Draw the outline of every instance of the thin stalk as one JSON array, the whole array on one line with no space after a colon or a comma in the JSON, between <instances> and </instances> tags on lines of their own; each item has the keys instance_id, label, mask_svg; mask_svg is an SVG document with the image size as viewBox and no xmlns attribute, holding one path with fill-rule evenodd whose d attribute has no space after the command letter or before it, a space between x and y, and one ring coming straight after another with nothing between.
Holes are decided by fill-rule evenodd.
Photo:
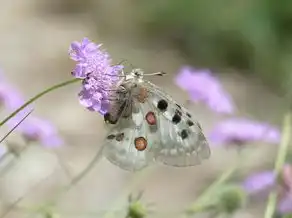
<instances>
[{"instance_id":1,"label":"thin stalk","mask_svg":"<svg viewBox=\"0 0 292 218\"><path fill-rule=\"evenodd\" d=\"M13 117L27 106L43 96L48 93L60 88L79 81L81 80L79 79L74 78L74 79L69 80L55 85L41 92L30 99L17 109L3 120L0 123L0 127L4 125L7 121Z\"/></svg>"},{"instance_id":2,"label":"thin stalk","mask_svg":"<svg viewBox=\"0 0 292 218\"><path fill-rule=\"evenodd\" d=\"M205 208L207 204L206 201L208 201L211 194L215 192L216 192L217 188L224 184L225 182L229 180L229 179L234 173L237 168L237 165L235 165L233 166L225 171L225 172L221 174L221 176L216 179L196 200L190 207L188 210L189 213L195 213L201 211L201 209Z\"/></svg>"},{"instance_id":3,"label":"thin stalk","mask_svg":"<svg viewBox=\"0 0 292 218\"><path fill-rule=\"evenodd\" d=\"M280 146L277 157L275 163L274 171L276 178L278 178L282 170L282 168L285 163L287 153L290 142L291 124L291 112L290 112L285 115L283 122L283 132ZM274 215L276 208L277 202L277 198L278 196L277 191L273 190L270 194L269 196L267 205L265 213L265 218L272 218Z\"/></svg>"}]
</instances>

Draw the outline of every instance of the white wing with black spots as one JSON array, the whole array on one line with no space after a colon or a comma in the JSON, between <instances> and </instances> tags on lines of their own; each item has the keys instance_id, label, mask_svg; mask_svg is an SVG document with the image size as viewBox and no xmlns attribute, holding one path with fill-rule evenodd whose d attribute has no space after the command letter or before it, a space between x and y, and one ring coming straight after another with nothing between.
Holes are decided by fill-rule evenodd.
<instances>
[{"instance_id":1,"label":"white wing with black spots","mask_svg":"<svg viewBox=\"0 0 292 218\"><path fill-rule=\"evenodd\" d=\"M191 166L199 164L204 159L210 158L210 148L199 124L186 109L176 103L172 98L150 82L146 82L142 84L149 92L147 103L152 106L153 110L156 112L158 120L158 134L161 141L157 144L155 143L151 148L151 152L153 152L155 160L163 163L167 165L183 167L184 166Z\"/></svg>"},{"instance_id":2,"label":"white wing with black spots","mask_svg":"<svg viewBox=\"0 0 292 218\"><path fill-rule=\"evenodd\" d=\"M181 167L186 166L193 166L199 164L204 159L210 158L210 149L199 124L190 114L186 109L178 105L171 97L149 82L143 81L133 88L129 90L127 97L122 104L116 104L120 106L117 111L118 117L112 117L113 122L106 138L103 150L104 155L109 161L123 169L131 171L140 170L155 161L168 165Z\"/></svg>"}]
</instances>

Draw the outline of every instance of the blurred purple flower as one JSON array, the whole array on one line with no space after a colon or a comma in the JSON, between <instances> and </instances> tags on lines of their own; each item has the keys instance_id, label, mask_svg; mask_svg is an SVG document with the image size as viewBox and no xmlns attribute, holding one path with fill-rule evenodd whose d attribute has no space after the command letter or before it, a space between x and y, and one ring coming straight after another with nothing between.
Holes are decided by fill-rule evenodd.
<instances>
[{"instance_id":1,"label":"blurred purple flower","mask_svg":"<svg viewBox=\"0 0 292 218\"><path fill-rule=\"evenodd\" d=\"M278 209L281 214L292 214L292 192L288 193L287 193L285 197L279 202Z\"/></svg>"},{"instance_id":2,"label":"blurred purple flower","mask_svg":"<svg viewBox=\"0 0 292 218\"><path fill-rule=\"evenodd\" d=\"M58 135L56 129L48 121L37 118L30 115L26 120L17 127L16 131L21 132L24 137L29 140L38 141L45 146L56 146L62 144L62 140ZM6 84L0 83L0 97L3 104L5 108L9 111L13 111L17 109L25 103L23 96L17 90L10 86ZM31 110L31 106L29 106L21 111L7 122L8 126L13 127Z\"/></svg>"},{"instance_id":3,"label":"blurred purple flower","mask_svg":"<svg viewBox=\"0 0 292 218\"><path fill-rule=\"evenodd\" d=\"M210 141L211 141L215 144L223 144L240 143L256 142L260 141L268 143L274 143L276 144L280 142L281 135L279 130L271 125L250 120L241 118L232 118L227 120L226 120L219 123L214 127L209 136Z\"/></svg>"},{"instance_id":4,"label":"blurred purple flower","mask_svg":"<svg viewBox=\"0 0 292 218\"><path fill-rule=\"evenodd\" d=\"M10 110L14 110L24 103L23 96L13 87L9 85L4 81L2 81L4 80L0 81L0 102L6 109Z\"/></svg>"},{"instance_id":5,"label":"blurred purple flower","mask_svg":"<svg viewBox=\"0 0 292 218\"><path fill-rule=\"evenodd\" d=\"M212 110L218 113L222 113L231 114L235 111L235 107L230 95L225 91L217 78L213 76L211 72L205 69L201 70L196 69L188 66L184 66L186 67L181 68L175 80L176 84L181 88L189 93L191 100L196 102L198 101L203 102Z\"/></svg>"},{"instance_id":6,"label":"blurred purple flower","mask_svg":"<svg viewBox=\"0 0 292 218\"><path fill-rule=\"evenodd\" d=\"M282 214L285 214L292 213L292 165L286 164L283 168L282 172L280 176L281 181L280 184L277 184L277 179L274 173L275 172L269 171L259 172L248 177L242 184L243 187L246 192L251 195L256 195L262 192L269 192L274 188L279 187L278 191L279 191L278 211Z\"/></svg>"},{"instance_id":7,"label":"blurred purple flower","mask_svg":"<svg viewBox=\"0 0 292 218\"><path fill-rule=\"evenodd\" d=\"M77 78L83 79L83 84L81 92L79 94L79 99L80 103L88 109L92 111L97 111L104 115L108 110L110 98L111 98L113 93L112 90L114 90L118 83L121 79L120 74L123 68L123 65L111 65L112 61L108 53L100 49L101 44L97 45L92 42L89 39L85 38L80 42L75 42L71 43L69 50L69 54L72 59L77 62L76 66L72 73L73 76Z\"/></svg>"},{"instance_id":8,"label":"blurred purple flower","mask_svg":"<svg viewBox=\"0 0 292 218\"><path fill-rule=\"evenodd\" d=\"M33 116L29 115L29 117L20 124L15 130L18 131L28 140L33 141L38 141L45 146L57 146L62 144L63 142L53 125L49 121L43 120ZM24 104L25 102L24 98L20 92L6 81L1 74L0 76L0 103L3 107L9 111L14 111ZM21 111L7 122L8 126L12 128L18 124L18 123L32 108L31 106L27 106L26 108ZM1 157L2 150L0 150L0 155Z\"/></svg>"},{"instance_id":9,"label":"blurred purple flower","mask_svg":"<svg viewBox=\"0 0 292 218\"><path fill-rule=\"evenodd\" d=\"M52 147L60 146L63 142L56 129L55 128L49 121L40 119L36 117L30 116L25 120L17 127L16 131L20 132L27 141L35 141L40 142L43 146ZM8 126L13 127L24 117L28 110L25 109L19 113L8 121Z\"/></svg>"},{"instance_id":10,"label":"blurred purple flower","mask_svg":"<svg viewBox=\"0 0 292 218\"><path fill-rule=\"evenodd\" d=\"M275 184L276 179L274 173L271 171L263 171L265 172L256 173L249 176L243 183L243 187L246 192L250 194L252 194L259 193L268 189L272 188Z\"/></svg>"}]
</instances>

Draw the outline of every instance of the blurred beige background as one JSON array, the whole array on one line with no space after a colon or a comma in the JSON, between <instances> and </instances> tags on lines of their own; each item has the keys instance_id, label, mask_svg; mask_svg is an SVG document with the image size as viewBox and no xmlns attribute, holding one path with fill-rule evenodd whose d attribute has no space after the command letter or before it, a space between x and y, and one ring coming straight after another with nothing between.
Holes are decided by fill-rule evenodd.
<instances>
[{"instance_id":1,"label":"blurred beige background","mask_svg":"<svg viewBox=\"0 0 292 218\"><path fill-rule=\"evenodd\" d=\"M153 77L153 82L160 86L182 104L187 100L187 94L174 85L173 78L180 67L186 63L175 50L162 50L156 45L150 46L135 36L135 22L131 21L130 6L116 1L90 1L91 7L97 7L96 22L92 19L92 15L84 12L73 14L56 10L62 3L56 0L49 1L39 0L12 0L2 2L0 10L0 29L1 33L0 50L0 66L3 70L5 77L29 98L45 88L70 78L70 72L74 65L67 53L70 43L75 40L80 41L85 35L97 43L102 43L112 56L115 62L125 59L135 66L139 66L147 71L152 72L163 70L169 74L162 79ZM26 194L19 207L23 207L43 202L54 197L60 188L68 183L72 177L84 169L98 149L105 134L102 117L86 110L80 106L76 97L80 85L74 84L51 93L34 104L34 113L53 122L67 141L65 146L52 152L36 146L26 150L20 160L15 161L11 169L0 178L0 197L2 202L2 211L6 210L9 204ZM135 174L122 171L108 162L102 159L86 177L66 194L59 198L57 211L65 218L102 217L104 211L122 208L127 204L127 194L144 189L144 202L155 202L157 213L151 214L150 217L176 217L190 203L195 200L207 182L211 182L220 173L238 160L238 155L235 151L213 148L211 159L196 167L183 169L155 166ZM225 87L232 95L241 115L266 121L280 126L284 110L284 100L272 94L255 78L248 78L235 74L229 75L219 74ZM259 168L273 161L276 146L259 145L252 153L245 169ZM215 122L224 118L216 115L201 105L195 105L191 108L207 134ZM258 207L251 207L239 213L238 217L258 217L263 211L263 204ZM26 217L35 217L20 210L15 209L6 216L11 218ZM60 165L60 160L70 174L66 175ZM123 217L119 212L113 217ZM262 162L257 162L260 157Z\"/></svg>"}]
</instances>

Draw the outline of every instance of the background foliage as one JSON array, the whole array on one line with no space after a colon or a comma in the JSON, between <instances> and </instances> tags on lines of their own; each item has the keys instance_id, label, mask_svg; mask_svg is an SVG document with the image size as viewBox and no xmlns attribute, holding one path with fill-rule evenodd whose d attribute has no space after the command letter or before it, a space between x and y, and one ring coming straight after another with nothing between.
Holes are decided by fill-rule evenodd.
<instances>
[{"instance_id":1,"label":"background foliage","mask_svg":"<svg viewBox=\"0 0 292 218\"><path fill-rule=\"evenodd\" d=\"M155 1L151 0L149 1L132 1L136 6L134 19L137 19L140 24L141 31L153 40L167 43L180 50L183 55L192 63L198 66L211 67L217 69L225 70L230 68L243 73L249 73L256 74L262 78L265 83L277 89L288 89L291 85L291 77L292 27L292 5L290 0L248 0L244 1L232 0L206 0L202 1L184 0L180 1L172 0L161 0Z\"/></svg>"}]
</instances>

